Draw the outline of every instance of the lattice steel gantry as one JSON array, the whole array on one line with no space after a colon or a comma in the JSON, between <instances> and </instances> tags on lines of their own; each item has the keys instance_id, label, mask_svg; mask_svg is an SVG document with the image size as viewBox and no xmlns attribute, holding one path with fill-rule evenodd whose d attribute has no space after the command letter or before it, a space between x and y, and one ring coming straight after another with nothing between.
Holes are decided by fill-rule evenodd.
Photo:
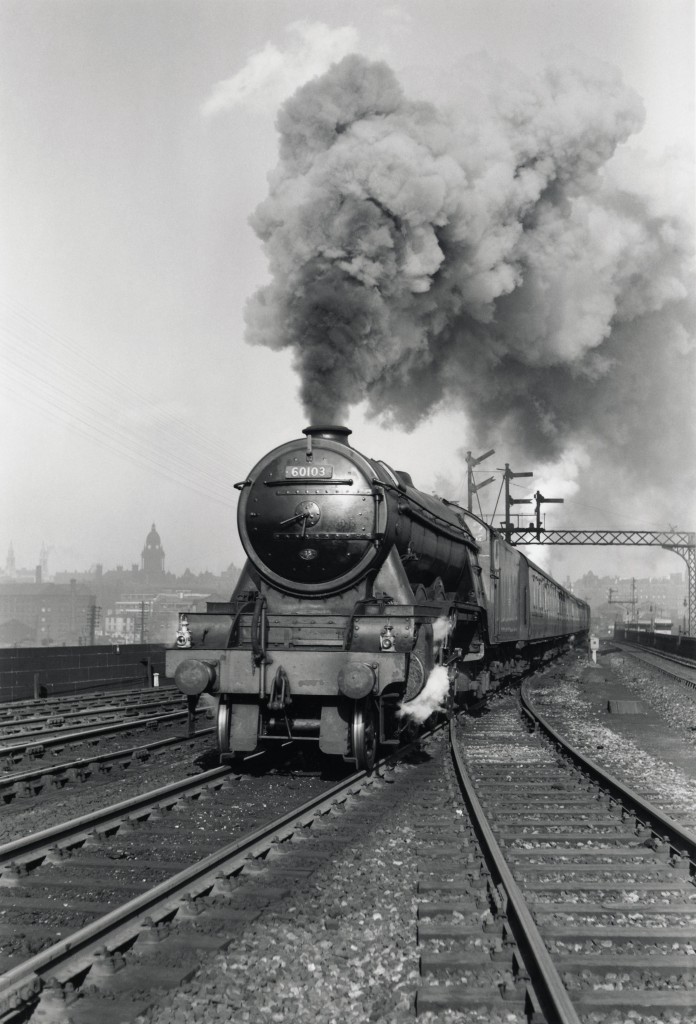
<instances>
[{"instance_id":1,"label":"lattice steel gantry","mask_svg":"<svg viewBox=\"0 0 696 1024\"><path fill-rule=\"evenodd\" d=\"M512 540L513 544L620 546L659 546L681 556L687 564L688 586L688 634L692 636L696 635L696 533L683 531L571 530L546 530L531 524L528 528L512 527L510 532L516 535L519 539Z\"/></svg>"}]
</instances>

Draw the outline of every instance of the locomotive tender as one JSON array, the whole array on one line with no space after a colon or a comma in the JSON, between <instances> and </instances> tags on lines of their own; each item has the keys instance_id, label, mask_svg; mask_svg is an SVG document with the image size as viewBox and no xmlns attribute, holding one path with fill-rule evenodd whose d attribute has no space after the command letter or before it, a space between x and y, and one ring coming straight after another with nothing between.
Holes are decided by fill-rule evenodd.
<instances>
[{"instance_id":1,"label":"locomotive tender","mask_svg":"<svg viewBox=\"0 0 696 1024\"><path fill-rule=\"evenodd\" d=\"M175 648L166 651L167 674L188 698L190 719L202 692L218 697L217 730L221 761L230 761L270 742L297 739L317 742L321 751L371 769L378 745L396 745L409 722L408 708L438 664L448 673L451 700L466 701L589 632L589 607L549 577L491 527L456 504L418 491L407 473L392 470L386 463L369 459L351 447L345 426L316 426L265 455L240 485L238 528L248 559L229 603L208 603L207 612L182 615Z\"/></svg>"}]
</instances>

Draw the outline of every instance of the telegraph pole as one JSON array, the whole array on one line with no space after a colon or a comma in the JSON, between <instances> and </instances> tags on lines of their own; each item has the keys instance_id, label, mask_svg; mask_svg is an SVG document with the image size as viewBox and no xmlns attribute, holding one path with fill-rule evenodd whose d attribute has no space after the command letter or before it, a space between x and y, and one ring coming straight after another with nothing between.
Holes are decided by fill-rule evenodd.
<instances>
[{"instance_id":1,"label":"telegraph pole","mask_svg":"<svg viewBox=\"0 0 696 1024\"><path fill-rule=\"evenodd\" d=\"M495 478L491 477L477 484L474 481L474 467L495 453L495 450L490 450L475 459L470 451L466 452L468 495L467 506L468 512L472 512L473 499L473 495L478 491L492 482Z\"/></svg>"},{"instance_id":2,"label":"telegraph pole","mask_svg":"<svg viewBox=\"0 0 696 1024\"><path fill-rule=\"evenodd\" d=\"M608 604L618 604L623 606L630 605L632 609L632 617L633 621L636 621L636 616L635 607L636 603L635 590L635 578L632 578L631 591L631 599L612 599L612 594L616 592L614 588L609 588L608 595Z\"/></svg>"}]
</instances>

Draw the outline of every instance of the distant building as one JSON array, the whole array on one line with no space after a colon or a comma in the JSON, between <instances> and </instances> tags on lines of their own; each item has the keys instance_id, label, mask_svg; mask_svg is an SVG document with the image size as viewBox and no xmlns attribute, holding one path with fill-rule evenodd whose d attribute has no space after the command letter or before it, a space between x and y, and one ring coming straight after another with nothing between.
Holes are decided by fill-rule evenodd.
<instances>
[{"instance_id":1,"label":"distant building","mask_svg":"<svg viewBox=\"0 0 696 1024\"><path fill-rule=\"evenodd\" d=\"M205 611L207 600L228 601L241 572L232 563L219 575L207 571L197 574L187 570L179 576L165 570L165 552L154 522L141 552L141 562L105 571L103 564L96 564L87 572L56 572L52 583L46 583L48 550L42 545L40 560L32 574L16 569L12 544L7 558L5 573L0 571L0 608L0 646L34 646L51 644L173 642L178 624L179 613L183 611ZM48 594L52 600L43 600Z\"/></svg>"},{"instance_id":2,"label":"distant building","mask_svg":"<svg viewBox=\"0 0 696 1024\"><path fill-rule=\"evenodd\" d=\"M35 646L35 632L32 627L16 619L11 619L0 624L0 647L5 648L14 647Z\"/></svg>"},{"instance_id":3,"label":"distant building","mask_svg":"<svg viewBox=\"0 0 696 1024\"><path fill-rule=\"evenodd\" d=\"M104 635L109 642L134 643L151 642L148 628L152 612L154 596L142 594L131 594L115 602L112 607L107 607L104 616Z\"/></svg>"},{"instance_id":4,"label":"distant building","mask_svg":"<svg viewBox=\"0 0 696 1024\"><path fill-rule=\"evenodd\" d=\"M17 568L16 559L12 541L9 546L4 568L0 568L0 583L13 582L35 582L39 580L38 565L32 570L24 568Z\"/></svg>"},{"instance_id":5,"label":"distant building","mask_svg":"<svg viewBox=\"0 0 696 1024\"><path fill-rule=\"evenodd\" d=\"M147 595L141 594L131 595L114 603L113 607L108 607L104 616L104 639L111 643L174 643L179 620L179 613L187 611L205 611L207 601L217 595L211 595L210 591L199 593L178 590Z\"/></svg>"},{"instance_id":6,"label":"distant building","mask_svg":"<svg viewBox=\"0 0 696 1024\"><path fill-rule=\"evenodd\" d=\"M5 571L5 575L10 579L15 579L16 575L16 565L13 544L10 543L6 560Z\"/></svg>"},{"instance_id":7,"label":"distant building","mask_svg":"<svg viewBox=\"0 0 696 1024\"><path fill-rule=\"evenodd\" d=\"M48 550L46 547L45 542L42 542L39 565L41 572L41 577L43 581L48 581L49 576L48 569Z\"/></svg>"},{"instance_id":8,"label":"distant building","mask_svg":"<svg viewBox=\"0 0 696 1024\"><path fill-rule=\"evenodd\" d=\"M162 547L160 538L154 523L153 523L150 531L147 536L144 547L141 554L141 568L144 575L148 580L163 577L165 572L164 567L165 553Z\"/></svg>"},{"instance_id":9,"label":"distant building","mask_svg":"<svg viewBox=\"0 0 696 1024\"><path fill-rule=\"evenodd\" d=\"M573 591L579 597L588 601L592 609L593 627L603 631L611 627L615 621L623 621L633 618L657 616L672 619L675 633L684 623L686 609L685 605L687 593L686 579L684 573L673 573L666 577L642 578L622 578L615 576L598 577L591 571L573 583ZM608 596L611 588L611 602Z\"/></svg>"},{"instance_id":10,"label":"distant building","mask_svg":"<svg viewBox=\"0 0 696 1024\"><path fill-rule=\"evenodd\" d=\"M5 647L19 645L27 646L88 644L91 639L91 623L96 600L94 594L73 579L67 586L53 583L23 582L0 583L0 644Z\"/></svg>"},{"instance_id":11,"label":"distant building","mask_svg":"<svg viewBox=\"0 0 696 1024\"><path fill-rule=\"evenodd\" d=\"M207 601L213 597L210 592L198 593L187 591L160 593L153 602L149 641L170 644L174 643L179 623L180 613L192 611L205 612L207 607Z\"/></svg>"}]
</instances>

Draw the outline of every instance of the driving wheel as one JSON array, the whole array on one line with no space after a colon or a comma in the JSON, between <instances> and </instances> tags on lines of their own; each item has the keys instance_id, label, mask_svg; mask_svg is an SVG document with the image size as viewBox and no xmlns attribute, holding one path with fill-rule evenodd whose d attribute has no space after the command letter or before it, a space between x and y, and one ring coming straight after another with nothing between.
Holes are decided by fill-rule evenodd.
<instances>
[{"instance_id":1,"label":"driving wheel","mask_svg":"<svg viewBox=\"0 0 696 1024\"><path fill-rule=\"evenodd\" d=\"M232 704L221 698L219 703L217 715L217 740L221 764L229 764L240 765L244 758L244 754L231 749L231 734L234 709Z\"/></svg>"},{"instance_id":2,"label":"driving wheel","mask_svg":"<svg viewBox=\"0 0 696 1024\"><path fill-rule=\"evenodd\" d=\"M378 740L377 711L374 701L370 696L354 702L352 729L352 747L357 769L369 772L373 769L375 763Z\"/></svg>"}]
</instances>

